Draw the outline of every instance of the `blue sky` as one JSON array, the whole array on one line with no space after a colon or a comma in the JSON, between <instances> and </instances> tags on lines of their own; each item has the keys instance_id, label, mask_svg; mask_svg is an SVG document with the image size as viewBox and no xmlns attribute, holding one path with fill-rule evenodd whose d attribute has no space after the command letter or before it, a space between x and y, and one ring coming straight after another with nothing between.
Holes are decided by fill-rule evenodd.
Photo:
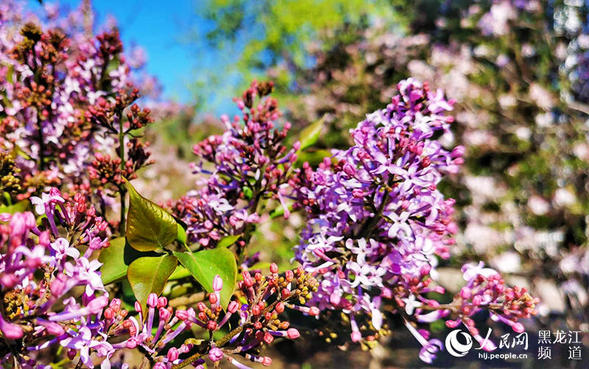
<instances>
[{"instance_id":1,"label":"blue sky","mask_svg":"<svg viewBox=\"0 0 589 369\"><path fill-rule=\"evenodd\" d=\"M201 66L201 71L207 73L215 73L214 56L206 54L206 58L201 57L204 43L198 41L198 33L202 34L207 24L197 16L197 8L204 2L196 0L95 0L91 2L97 14L97 24L103 24L107 16L111 15L115 17L119 26L123 43L128 50L131 45L138 45L143 47L147 54L147 71L151 74L156 76L164 88L164 97L173 99L189 104L193 99L189 87L191 81L195 80L195 70L197 65ZM59 0L59 4L66 7L73 8L78 6L81 0ZM33 7L38 5L37 0L28 0ZM192 39L191 45L186 41Z\"/></svg>"}]
</instances>

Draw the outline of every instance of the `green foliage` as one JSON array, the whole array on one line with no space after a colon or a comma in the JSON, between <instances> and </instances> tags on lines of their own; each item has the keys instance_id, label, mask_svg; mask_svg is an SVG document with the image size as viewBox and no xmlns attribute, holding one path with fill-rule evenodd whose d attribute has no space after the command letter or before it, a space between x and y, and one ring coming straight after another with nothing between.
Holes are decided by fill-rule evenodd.
<instances>
[{"instance_id":1,"label":"green foliage","mask_svg":"<svg viewBox=\"0 0 589 369\"><path fill-rule=\"evenodd\" d=\"M23 200L11 205L1 205L0 208L0 213L8 213L13 214L18 212L22 212L26 211L29 206L29 201L27 200Z\"/></svg>"},{"instance_id":2,"label":"green foliage","mask_svg":"<svg viewBox=\"0 0 589 369\"><path fill-rule=\"evenodd\" d=\"M131 247L124 237L119 237L110 241L110 245L108 248L101 250L99 257L99 261L103 264L101 268L101 276L104 284L116 282L120 280L127 275L128 266L135 260L142 257L156 257L161 255L155 252L141 252Z\"/></svg>"},{"instance_id":3,"label":"green foliage","mask_svg":"<svg viewBox=\"0 0 589 369\"><path fill-rule=\"evenodd\" d=\"M325 123L325 116L311 124L301 131L299 135L299 140L301 144L300 150L304 150L312 146L317 142L324 127Z\"/></svg>"},{"instance_id":4,"label":"green foliage","mask_svg":"<svg viewBox=\"0 0 589 369\"><path fill-rule=\"evenodd\" d=\"M225 94L234 95L237 89L247 81L261 77L268 69L281 64L286 65L290 72L286 73L277 72L273 79L279 92L289 90L295 74L307 68L312 62L308 48L311 43L317 43L323 49L328 49L338 42L340 36L345 37L351 34L340 30L347 29L365 28L377 18L398 25L404 23L401 17L397 17L393 7L395 0L262 0L258 1L246 0L210 0L199 15L213 23L212 29L205 34L208 41L208 46L220 53L219 62L227 65L218 69L237 71L222 76L207 74L195 83L198 87L195 91L198 95L200 101L210 101L213 91L218 93L223 85Z\"/></svg>"},{"instance_id":5,"label":"green foliage","mask_svg":"<svg viewBox=\"0 0 589 369\"><path fill-rule=\"evenodd\" d=\"M205 250L193 253L189 252L173 252L180 262L192 275L206 291L213 292L213 281L215 276L218 275L223 279L223 288L220 293L222 306L226 308L230 301L235 287L237 272L237 266L235 258L232 252L225 248L215 248L217 249Z\"/></svg>"},{"instance_id":6,"label":"green foliage","mask_svg":"<svg viewBox=\"0 0 589 369\"><path fill-rule=\"evenodd\" d=\"M101 270L101 276L104 284L108 284L121 279L127 275L127 264L125 264L124 256L126 241L124 237L119 237L110 241L110 246L100 252L99 261L103 264Z\"/></svg>"},{"instance_id":7,"label":"green foliage","mask_svg":"<svg viewBox=\"0 0 589 369\"><path fill-rule=\"evenodd\" d=\"M228 236L221 239L217 245L217 248L225 248L230 246L234 244L241 236L242 235L230 235L232 236Z\"/></svg>"},{"instance_id":8,"label":"green foliage","mask_svg":"<svg viewBox=\"0 0 589 369\"><path fill-rule=\"evenodd\" d=\"M192 275L206 291L212 292L213 280L216 275L223 277L223 289L221 293L221 306L226 307L230 300L235 287L237 271L236 261L233 253L226 248L237 241L241 235L225 237L219 244L217 249L200 251L195 253L190 251L161 254L155 253L170 252L164 249L176 240L186 247L187 237L184 226L159 206L138 194L131 184L127 182L127 188L130 198L130 207L128 217L126 237L112 239L109 247L103 250L98 258L103 265L101 269L103 282L107 284L121 280L126 276L136 298L144 307L149 293L161 294L168 280L180 279ZM178 260L183 265L178 267Z\"/></svg>"},{"instance_id":9,"label":"green foliage","mask_svg":"<svg viewBox=\"0 0 589 369\"><path fill-rule=\"evenodd\" d=\"M177 223L177 233L176 240L181 243L181 244L186 245L187 241L187 236L185 228L181 225L182 224Z\"/></svg>"},{"instance_id":10,"label":"green foliage","mask_svg":"<svg viewBox=\"0 0 589 369\"><path fill-rule=\"evenodd\" d=\"M142 257L135 260L129 265L127 273L128 280L132 288L134 294L137 300L142 306L145 312L146 301L150 293L161 294L168 279L177 266L178 259L171 255L164 255L157 257Z\"/></svg>"},{"instance_id":11,"label":"green foliage","mask_svg":"<svg viewBox=\"0 0 589 369\"><path fill-rule=\"evenodd\" d=\"M127 218L127 225L126 234L127 240L132 247L139 251L151 251L163 248L167 246L179 237L183 237L179 233L179 226L173 217L163 209L156 204L140 195L128 181L126 185L129 194L130 202L130 206Z\"/></svg>"}]
</instances>

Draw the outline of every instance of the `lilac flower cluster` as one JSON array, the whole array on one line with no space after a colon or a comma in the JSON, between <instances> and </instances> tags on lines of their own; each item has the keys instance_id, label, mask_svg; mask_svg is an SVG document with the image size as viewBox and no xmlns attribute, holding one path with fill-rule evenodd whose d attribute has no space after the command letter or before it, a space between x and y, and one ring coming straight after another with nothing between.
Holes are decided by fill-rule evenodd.
<instances>
[{"instance_id":1,"label":"lilac flower cluster","mask_svg":"<svg viewBox=\"0 0 589 369\"><path fill-rule=\"evenodd\" d=\"M498 272L493 269L484 267L483 262L476 264L467 264L462 267L463 276L467 283L455 297L453 303L447 306L447 310L441 310L445 307L438 306L441 315L451 318L445 322L449 328L455 328L462 323L481 345L484 350L492 351L496 348L492 341L482 338L471 317L482 309L488 310L493 321L504 323L512 328L515 332L520 333L524 331L524 325L517 320L524 318L529 318L536 313L535 306L540 300L531 297L525 288L515 287L507 287Z\"/></svg>"},{"instance_id":2,"label":"lilac flower cluster","mask_svg":"<svg viewBox=\"0 0 589 369\"><path fill-rule=\"evenodd\" d=\"M91 32L74 24L91 16L91 10L82 8L73 12L69 19L57 17L48 7L46 27L34 16L27 14L17 2L7 1L0 11L0 130L0 151L15 153L20 178L26 185L18 196L22 199L43 191L45 186L51 185L56 186L88 184L88 167L95 153L111 153L117 138L106 135L109 131L94 122L88 114L88 109L102 100L110 99L117 96L137 80L132 74L133 60L127 61L117 28L107 30L94 37Z\"/></svg>"},{"instance_id":3,"label":"lilac flower cluster","mask_svg":"<svg viewBox=\"0 0 589 369\"><path fill-rule=\"evenodd\" d=\"M456 173L463 162L462 156L464 149L459 146L450 151L443 148L436 135L446 132L454 117L443 115L452 109L453 101L446 101L441 91L431 91L428 86L410 78L397 84L398 93L386 108L372 113L351 132L354 143L349 149L335 152L331 158L326 158L315 171L307 164L292 183L298 196L298 204L304 207L308 220L300 245L296 249L296 259L303 264L304 268L321 276L319 288L311 302L322 309L340 310L349 315L352 341L371 340L385 327L383 306L391 306L401 314L410 330L424 347L422 358L431 361L435 353L441 346L437 340L428 340L412 326L410 319L415 318L420 322L430 322L448 315L448 310L441 308L439 303L424 296L428 292L444 293L444 289L431 283L439 257L447 259L457 227L452 219L454 200L445 198L437 188L444 175ZM435 311L421 315L421 305L430 307ZM371 320L364 322L366 315Z\"/></svg>"},{"instance_id":4,"label":"lilac flower cluster","mask_svg":"<svg viewBox=\"0 0 589 369\"><path fill-rule=\"evenodd\" d=\"M263 275L259 272L252 274L246 271L242 272L242 279L238 284L236 293L237 299L230 302L224 314L220 305L220 293L223 283L219 275L215 278L213 286L215 292L208 296L208 305L203 302L197 303L197 310L192 308L176 311L176 316L187 328L194 324L209 332L209 337L213 337L213 333L231 325L233 329L218 340L202 340L194 345L188 345L197 352L172 368L179 369L192 363L196 368L201 369L207 358L216 365L223 359L240 369L251 368L237 360L234 356L239 356L253 362L268 366L273 362L270 357L260 355L261 347L271 344L276 338L298 339L300 332L281 316L286 309L296 310L311 317L319 314L318 308L303 306L317 287L317 281L301 268L286 271L283 275L279 275L277 265L272 263L269 275Z\"/></svg>"},{"instance_id":5,"label":"lilac flower cluster","mask_svg":"<svg viewBox=\"0 0 589 369\"><path fill-rule=\"evenodd\" d=\"M154 368L179 368L192 364L200 368L207 358L213 363L225 358L239 368L249 368L233 357L237 355L270 366L271 358L259 355L260 347L273 341L276 336L296 340L300 333L279 317L286 309L294 309L310 315L318 315L318 309L303 306L317 287L316 280L300 268L280 275L275 264L271 265L269 275L243 273L236 294L240 299L231 301L224 314L220 305L223 282L219 276L214 277L213 292L193 308L173 310L166 297L150 294L145 308L135 302L136 316L130 316L117 297L109 301L108 291L103 284L100 271L101 263L95 259L95 252L109 246L109 227L81 193L69 200L53 187L49 192L30 199L37 214L44 217L39 226L33 213L0 214L0 294L2 298L0 313L0 350L4 354L0 359L0 364L11 365L15 363L25 368L36 368L43 363L43 350L58 345L62 346L67 359L93 369L97 359L103 369L110 368L113 357L118 350L139 349ZM179 335L190 330L195 324L209 333L210 340L187 339L184 343L178 342ZM214 332L230 330L222 339L212 340ZM192 353L186 359L179 356Z\"/></svg>"},{"instance_id":6,"label":"lilac flower cluster","mask_svg":"<svg viewBox=\"0 0 589 369\"><path fill-rule=\"evenodd\" d=\"M320 289L313 300L322 308L344 308L350 311L374 311L374 324L379 328L378 307L381 297L391 296L391 290L400 287L410 289L413 280L430 274L430 270L436 263L434 255L446 257L456 226L451 220L453 200L445 198L436 188L444 173L455 173L462 162L462 148L458 147L451 152L446 151L438 141L431 139L435 132L446 130L453 119L442 114L451 109L452 103L445 101L441 92L433 92L415 80L405 80L398 85L399 93L385 109L371 114L352 131L354 146L347 150L335 152L333 158L328 158L314 171L306 165L296 184L300 203L305 207L309 222L295 256L307 269L320 271L323 276Z\"/></svg>"},{"instance_id":7,"label":"lilac flower cluster","mask_svg":"<svg viewBox=\"0 0 589 369\"><path fill-rule=\"evenodd\" d=\"M108 246L109 228L107 222L96 216L94 208L87 205L85 196L79 195L71 201L66 201L59 191L54 188L41 196L31 198L37 214L43 216L43 223L38 227L35 215L30 212L0 213L0 293L3 299L0 314L0 351L4 353L0 360L5 365L17 363L26 368L38 367L39 352L54 344L59 344L68 350L68 355L73 356L79 353L82 362L92 368L89 356L90 350L104 357L110 350L110 345L104 341L100 320L103 309L108 303L108 297L99 272L100 263L92 257L96 251Z\"/></svg>"},{"instance_id":8,"label":"lilac flower cluster","mask_svg":"<svg viewBox=\"0 0 589 369\"><path fill-rule=\"evenodd\" d=\"M277 122L281 114L275 99L268 97L273 87L272 83L253 83L236 102L243 116L235 116L232 121L226 114L221 119L227 129L223 135L213 136L194 146L194 154L201 160L193 165L194 172L209 175L199 190L190 193L173 206L174 211L187 225L191 241L200 243L202 247L214 247L223 236L244 234L239 246L244 246L248 241L255 224L260 220L259 213L265 205L265 201L272 199L279 201L283 207L285 218L290 214L285 202L288 187L288 179L300 145L296 143L290 149L285 146L284 141L291 125L287 122L281 129ZM257 97L261 101L254 106Z\"/></svg>"}]
</instances>

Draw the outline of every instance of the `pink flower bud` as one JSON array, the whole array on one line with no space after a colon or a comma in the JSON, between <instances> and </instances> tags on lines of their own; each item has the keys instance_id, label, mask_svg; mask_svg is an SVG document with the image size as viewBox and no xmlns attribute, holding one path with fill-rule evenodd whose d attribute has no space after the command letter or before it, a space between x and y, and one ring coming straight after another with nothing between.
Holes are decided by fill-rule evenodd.
<instances>
[{"instance_id":1,"label":"pink flower bud","mask_svg":"<svg viewBox=\"0 0 589 369\"><path fill-rule=\"evenodd\" d=\"M177 318L183 321L187 320L189 317L189 315L187 311L185 310L176 310L176 312L175 314Z\"/></svg>"},{"instance_id":2,"label":"pink flower bud","mask_svg":"<svg viewBox=\"0 0 589 369\"><path fill-rule=\"evenodd\" d=\"M511 325L512 329L517 333L520 333L524 332L525 329L522 323L516 322Z\"/></svg>"},{"instance_id":3,"label":"pink flower bud","mask_svg":"<svg viewBox=\"0 0 589 369\"><path fill-rule=\"evenodd\" d=\"M462 157L464 155L465 151L465 147L461 145L459 145L454 148L451 153L451 157L454 158Z\"/></svg>"},{"instance_id":4,"label":"pink flower bud","mask_svg":"<svg viewBox=\"0 0 589 369\"><path fill-rule=\"evenodd\" d=\"M213 283L213 290L217 292L219 292L221 291L223 286L223 282L222 278L218 275L217 274L214 278Z\"/></svg>"},{"instance_id":5,"label":"pink flower bud","mask_svg":"<svg viewBox=\"0 0 589 369\"><path fill-rule=\"evenodd\" d=\"M233 314L234 313L237 311L239 307L239 303L238 303L235 301L231 301L228 306L228 312Z\"/></svg>"},{"instance_id":6,"label":"pink flower bud","mask_svg":"<svg viewBox=\"0 0 589 369\"><path fill-rule=\"evenodd\" d=\"M158 296L154 293L152 293L148 295L147 301L147 305L152 308L153 308L157 307L158 301Z\"/></svg>"},{"instance_id":7,"label":"pink flower bud","mask_svg":"<svg viewBox=\"0 0 589 369\"><path fill-rule=\"evenodd\" d=\"M54 322L44 321L39 321L39 325L40 324L45 327L45 328L49 334L56 336L60 336L60 335L64 334L64 330L60 324Z\"/></svg>"},{"instance_id":8,"label":"pink flower bud","mask_svg":"<svg viewBox=\"0 0 589 369\"><path fill-rule=\"evenodd\" d=\"M135 349L133 348L137 347L137 341L133 338L129 338L126 343L126 347L129 349Z\"/></svg>"},{"instance_id":9,"label":"pink flower bud","mask_svg":"<svg viewBox=\"0 0 589 369\"><path fill-rule=\"evenodd\" d=\"M171 312L165 308L161 307L163 308L159 308L159 316L160 320L167 321L169 320L171 316Z\"/></svg>"},{"instance_id":10,"label":"pink flower bud","mask_svg":"<svg viewBox=\"0 0 589 369\"><path fill-rule=\"evenodd\" d=\"M294 277L294 272L293 274L292 270L287 270L285 273L285 278L287 282L288 282L292 281Z\"/></svg>"},{"instance_id":11,"label":"pink flower bud","mask_svg":"<svg viewBox=\"0 0 589 369\"><path fill-rule=\"evenodd\" d=\"M51 283L50 290L51 288L51 293L56 296L61 296L65 288L65 282L66 276L62 273L57 276Z\"/></svg>"},{"instance_id":12,"label":"pink flower bud","mask_svg":"<svg viewBox=\"0 0 589 369\"><path fill-rule=\"evenodd\" d=\"M290 339L295 339L299 337L300 337L300 335L299 331L295 328L289 328L287 331L287 337Z\"/></svg>"},{"instance_id":13,"label":"pink flower bud","mask_svg":"<svg viewBox=\"0 0 589 369\"><path fill-rule=\"evenodd\" d=\"M17 213L12 216L10 223L11 237L17 238L23 236L27 231L26 219L25 214L21 213Z\"/></svg>"},{"instance_id":14,"label":"pink flower bud","mask_svg":"<svg viewBox=\"0 0 589 369\"><path fill-rule=\"evenodd\" d=\"M179 358L179 352L177 348L173 347L169 349L167 355L167 359L171 362L173 362Z\"/></svg>"},{"instance_id":15,"label":"pink flower bud","mask_svg":"<svg viewBox=\"0 0 589 369\"><path fill-rule=\"evenodd\" d=\"M6 338L13 339L17 339L22 337L23 335L23 331L21 327L19 325L15 324L5 321L3 316L0 313L0 330Z\"/></svg>"},{"instance_id":16,"label":"pink flower bud","mask_svg":"<svg viewBox=\"0 0 589 369\"><path fill-rule=\"evenodd\" d=\"M330 295L330 303L335 306L339 305L339 304L341 300L341 293L335 292Z\"/></svg>"},{"instance_id":17,"label":"pink flower bud","mask_svg":"<svg viewBox=\"0 0 589 369\"><path fill-rule=\"evenodd\" d=\"M271 273L278 273L278 267L276 263L273 263L270 265L270 269Z\"/></svg>"},{"instance_id":18,"label":"pink flower bud","mask_svg":"<svg viewBox=\"0 0 589 369\"><path fill-rule=\"evenodd\" d=\"M101 312L104 307L108 305L108 297L104 295L99 297L98 297L89 302L87 306L86 307L90 315L91 314L97 314Z\"/></svg>"},{"instance_id":19,"label":"pink flower bud","mask_svg":"<svg viewBox=\"0 0 589 369\"><path fill-rule=\"evenodd\" d=\"M209 352L209 358L212 362L216 362L222 359L224 355L222 350L216 347L213 347Z\"/></svg>"},{"instance_id":20,"label":"pink flower bud","mask_svg":"<svg viewBox=\"0 0 589 369\"><path fill-rule=\"evenodd\" d=\"M113 298L110 303L109 306L115 311L119 311L121 306L121 300L117 298Z\"/></svg>"},{"instance_id":21,"label":"pink flower bud","mask_svg":"<svg viewBox=\"0 0 589 369\"><path fill-rule=\"evenodd\" d=\"M265 333L263 337L263 341L268 344L272 343L274 339L274 338L269 332L265 332Z\"/></svg>"},{"instance_id":22,"label":"pink flower bud","mask_svg":"<svg viewBox=\"0 0 589 369\"><path fill-rule=\"evenodd\" d=\"M243 282L246 287L249 287L253 286L254 282L254 281L249 272L248 271L244 271L242 272Z\"/></svg>"},{"instance_id":23,"label":"pink flower bud","mask_svg":"<svg viewBox=\"0 0 589 369\"><path fill-rule=\"evenodd\" d=\"M309 311L309 315L313 316L317 316L321 313L320 312L319 308L318 308L314 306L312 307L311 307Z\"/></svg>"},{"instance_id":24,"label":"pink flower bud","mask_svg":"<svg viewBox=\"0 0 589 369\"><path fill-rule=\"evenodd\" d=\"M0 275L0 285L4 286L5 288L10 289L14 287L19 281L18 276L17 278L14 274L8 273L9 274L3 273L5 274Z\"/></svg>"},{"instance_id":25,"label":"pink flower bud","mask_svg":"<svg viewBox=\"0 0 589 369\"><path fill-rule=\"evenodd\" d=\"M262 358L262 365L265 366L271 366L272 362L272 359L269 357L267 356Z\"/></svg>"},{"instance_id":26,"label":"pink flower bud","mask_svg":"<svg viewBox=\"0 0 589 369\"><path fill-rule=\"evenodd\" d=\"M458 227L455 222L450 222L446 227L446 229L449 233L454 234L456 234L458 231Z\"/></svg>"},{"instance_id":27,"label":"pink flower bud","mask_svg":"<svg viewBox=\"0 0 589 369\"><path fill-rule=\"evenodd\" d=\"M50 237L49 232L45 231L43 232L41 232L39 236L39 244L46 247L49 246L50 242Z\"/></svg>"},{"instance_id":28,"label":"pink flower bud","mask_svg":"<svg viewBox=\"0 0 589 369\"><path fill-rule=\"evenodd\" d=\"M465 300L470 298L471 296L471 292L470 288L462 288L460 292L460 297Z\"/></svg>"},{"instance_id":29,"label":"pink flower bud","mask_svg":"<svg viewBox=\"0 0 589 369\"><path fill-rule=\"evenodd\" d=\"M168 302L167 298L162 296L163 297L158 298L158 305L157 303L158 308L163 308L167 306Z\"/></svg>"},{"instance_id":30,"label":"pink flower bud","mask_svg":"<svg viewBox=\"0 0 589 369\"><path fill-rule=\"evenodd\" d=\"M457 327L460 323L460 321L454 320L449 320L445 322L445 324L447 327L452 329Z\"/></svg>"},{"instance_id":31,"label":"pink flower bud","mask_svg":"<svg viewBox=\"0 0 589 369\"><path fill-rule=\"evenodd\" d=\"M359 342L362 338L362 336L360 332L358 331L354 331L353 333L352 331L351 338L352 342Z\"/></svg>"},{"instance_id":32,"label":"pink flower bud","mask_svg":"<svg viewBox=\"0 0 589 369\"><path fill-rule=\"evenodd\" d=\"M113 309L109 307L110 308L105 309L104 313L104 317L109 320L113 318L114 317L114 313Z\"/></svg>"}]
</instances>

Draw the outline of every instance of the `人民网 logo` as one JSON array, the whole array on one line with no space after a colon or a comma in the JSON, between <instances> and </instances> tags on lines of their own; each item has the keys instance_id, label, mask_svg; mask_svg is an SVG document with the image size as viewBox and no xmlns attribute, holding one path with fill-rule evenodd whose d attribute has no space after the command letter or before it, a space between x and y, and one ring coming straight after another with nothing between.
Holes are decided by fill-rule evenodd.
<instances>
[{"instance_id":1,"label":"\u4eba\u6c11\u7f51 logo","mask_svg":"<svg viewBox=\"0 0 589 369\"><path fill-rule=\"evenodd\" d=\"M445 340L445 345L447 350L449 354L455 357L462 357L466 355L472 347L473 341L471 335L459 329L456 329L449 333ZM467 342L461 342L459 338L459 333L463 337L463 341Z\"/></svg>"}]
</instances>

